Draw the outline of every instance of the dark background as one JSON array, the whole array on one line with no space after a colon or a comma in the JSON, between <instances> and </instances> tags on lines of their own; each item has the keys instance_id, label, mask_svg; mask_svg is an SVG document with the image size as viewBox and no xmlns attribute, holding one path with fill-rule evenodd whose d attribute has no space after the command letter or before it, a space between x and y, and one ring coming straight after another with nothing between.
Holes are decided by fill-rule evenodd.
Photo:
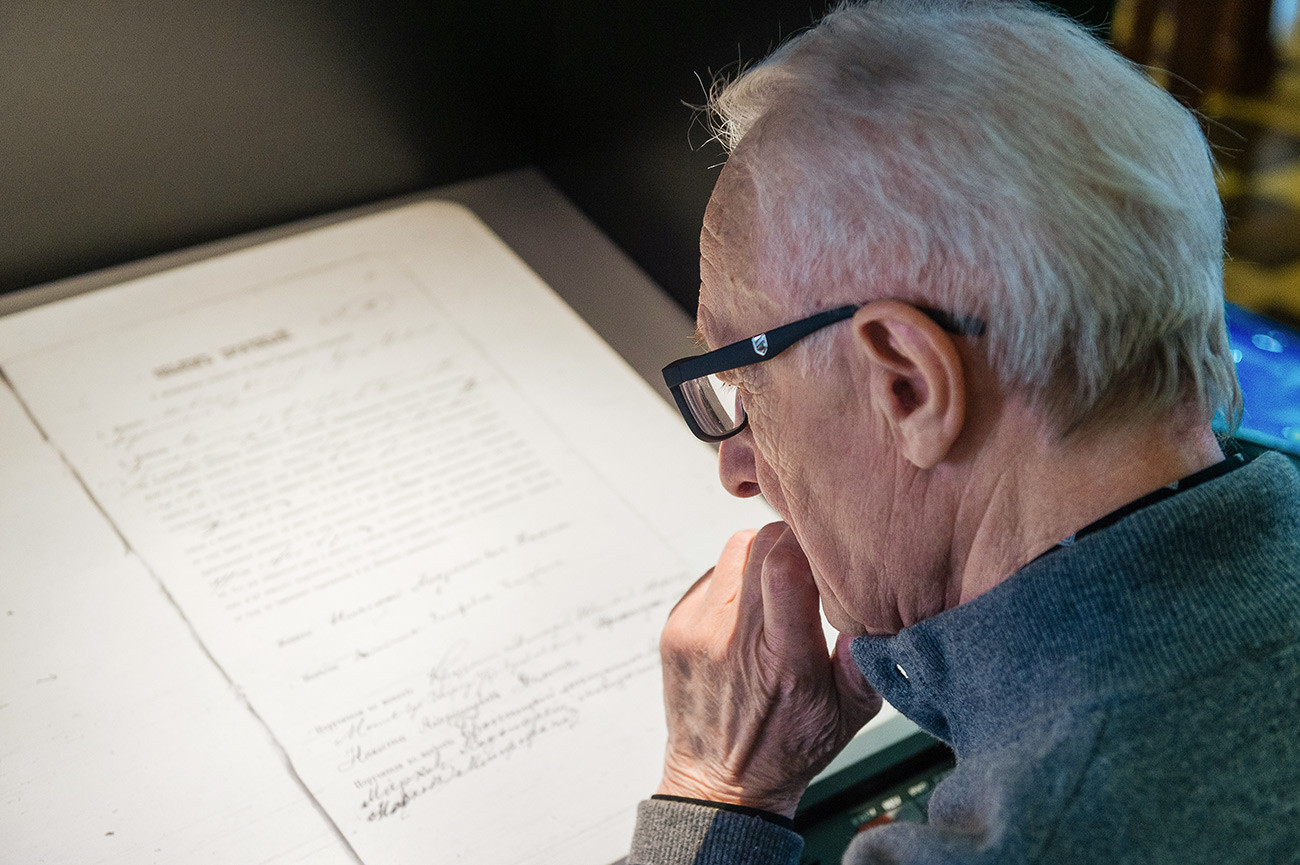
<instances>
[{"instance_id":1,"label":"dark background","mask_svg":"<svg viewBox=\"0 0 1300 865\"><path fill-rule=\"evenodd\" d=\"M712 74L760 57L825 11L822 0L719 0L707 4L682 0L548 0L466 4L388 0L0 0L0 293L310 215L524 165L536 165L681 303L693 311L696 293L698 227L722 154L686 103L699 104ZM1105 19L1107 4L1079 3L1077 11L1096 24Z\"/></svg>"}]
</instances>

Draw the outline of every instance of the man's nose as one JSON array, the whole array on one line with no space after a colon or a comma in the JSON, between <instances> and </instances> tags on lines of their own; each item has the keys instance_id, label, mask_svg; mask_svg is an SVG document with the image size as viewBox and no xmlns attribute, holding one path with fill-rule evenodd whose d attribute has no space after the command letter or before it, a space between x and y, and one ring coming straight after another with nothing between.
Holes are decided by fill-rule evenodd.
<instances>
[{"instance_id":1,"label":"man's nose","mask_svg":"<svg viewBox=\"0 0 1300 865\"><path fill-rule=\"evenodd\" d=\"M761 492L756 473L756 463L752 433L748 428L736 435L719 442L719 472L721 483L728 492L735 496L743 498L753 497Z\"/></svg>"}]
</instances>

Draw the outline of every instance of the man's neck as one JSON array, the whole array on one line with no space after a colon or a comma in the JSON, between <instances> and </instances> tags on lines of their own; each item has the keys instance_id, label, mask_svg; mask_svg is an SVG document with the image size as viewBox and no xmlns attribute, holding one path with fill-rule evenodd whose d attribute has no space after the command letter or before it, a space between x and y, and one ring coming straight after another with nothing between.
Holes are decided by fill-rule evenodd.
<instances>
[{"instance_id":1,"label":"man's neck","mask_svg":"<svg viewBox=\"0 0 1300 865\"><path fill-rule=\"evenodd\" d=\"M1222 460L1222 453L1208 424L1181 418L1166 422L1076 435L1065 442L1046 434L1002 438L1016 445L1015 453L1002 455L999 472L981 477L977 466L958 515L958 547L968 551L958 568L961 603L986 592L1063 539L1127 503Z\"/></svg>"}]
</instances>

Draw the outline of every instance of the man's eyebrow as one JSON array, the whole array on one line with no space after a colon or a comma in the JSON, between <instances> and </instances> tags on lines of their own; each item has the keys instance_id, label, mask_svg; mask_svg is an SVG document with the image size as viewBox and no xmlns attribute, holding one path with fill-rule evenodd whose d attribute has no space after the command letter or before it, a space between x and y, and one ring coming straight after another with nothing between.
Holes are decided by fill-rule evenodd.
<instances>
[{"instance_id":1,"label":"man's eyebrow","mask_svg":"<svg viewBox=\"0 0 1300 865\"><path fill-rule=\"evenodd\" d=\"M697 346L704 351L708 351L709 347L702 330L698 322L693 335L693 339Z\"/></svg>"}]
</instances>

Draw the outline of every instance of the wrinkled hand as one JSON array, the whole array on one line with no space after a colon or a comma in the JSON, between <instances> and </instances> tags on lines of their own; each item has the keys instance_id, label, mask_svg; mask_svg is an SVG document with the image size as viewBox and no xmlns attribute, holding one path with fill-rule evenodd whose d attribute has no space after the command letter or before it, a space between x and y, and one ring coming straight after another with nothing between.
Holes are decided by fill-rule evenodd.
<instances>
[{"instance_id":1,"label":"wrinkled hand","mask_svg":"<svg viewBox=\"0 0 1300 865\"><path fill-rule=\"evenodd\" d=\"M807 560L794 535L784 523L772 523L761 530L738 533L726 545L718 563L689 590L670 615L660 641L669 736L660 793L740 804L791 816L807 784L880 709L881 699L866 683L849 656L849 639L841 634L833 654L827 652L819 611L819 598Z\"/></svg>"}]
</instances>

